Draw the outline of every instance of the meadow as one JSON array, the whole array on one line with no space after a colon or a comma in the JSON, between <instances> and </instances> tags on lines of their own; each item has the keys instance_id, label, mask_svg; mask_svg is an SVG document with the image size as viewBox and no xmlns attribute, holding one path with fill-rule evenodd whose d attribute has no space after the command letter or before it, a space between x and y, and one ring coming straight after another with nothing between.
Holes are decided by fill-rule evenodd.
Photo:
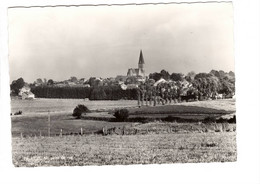
<instances>
[{"instance_id":1,"label":"meadow","mask_svg":"<svg viewBox=\"0 0 260 184\"><path fill-rule=\"evenodd\" d=\"M22 138L17 137L12 139L13 151L12 149L13 159L13 164L18 167L27 166L25 167L48 166L72 166L95 165L140 164L187 163L210 162L233 162L237 160L236 143L236 133L232 132L227 132L223 133L196 133L164 134L132 135L119 135L103 136L99 135L77 136L51 137Z\"/></svg>"},{"instance_id":2,"label":"meadow","mask_svg":"<svg viewBox=\"0 0 260 184\"><path fill-rule=\"evenodd\" d=\"M104 127L110 128L115 127L121 127L130 123L125 122L115 122L107 121L114 118L113 113L108 112L121 107L128 107L130 112L130 117L134 117L159 118L171 115L175 117L202 119L210 115L220 116L235 112L234 99L208 101L204 101L181 103L155 107L151 106L138 108L136 101L85 101L85 105L94 111L99 110L103 112L94 112L87 114L86 119L76 119L71 116L73 110L78 103L84 102L84 100L75 99L74 103L72 99L36 99L36 101L24 100L20 100L20 102L14 101L11 102L12 109L22 110L24 114L11 117L12 125L12 136L20 136L22 132L23 136L39 136L40 134L44 136L48 135L48 109L50 109L50 119L51 135L60 134L61 128L64 134L76 133L80 132L82 128L85 133L93 133L100 130ZM45 109L45 111L41 110ZM204 107L201 106L208 106Z\"/></svg>"},{"instance_id":3,"label":"meadow","mask_svg":"<svg viewBox=\"0 0 260 184\"><path fill-rule=\"evenodd\" d=\"M73 109L79 104L81 104L85 105L91 110L106 110L123 107L133 107L137 105L137 102L133 100L128 100L108 101L110 100L102 101L90 101L82 99L55 99L41 98L37 98L33 100L28 100L12 99L11 102L11 113L17 112L17 111L21 110L23 113L23 115L28 115L45 114L49 111L53 113L72 113Z\"/></svg>"}]
</instances>

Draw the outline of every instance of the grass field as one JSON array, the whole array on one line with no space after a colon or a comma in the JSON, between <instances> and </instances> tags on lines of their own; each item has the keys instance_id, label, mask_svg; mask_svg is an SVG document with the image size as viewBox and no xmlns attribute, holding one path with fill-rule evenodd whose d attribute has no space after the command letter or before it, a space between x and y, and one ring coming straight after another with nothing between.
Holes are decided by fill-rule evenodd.
<instances>
[{"instance_id":1,"label":"grass field","mask_svg":"<svg viewBox=\"0 0 260 184\"><path fill-rule=\"evenodd\" d=\"M236 161L237 156L236 151L236 134L233 132L226 133L200 133L178 134L161 134L118 136L120 135L102 136L98 135L76 136L33 138L13 138L12 142L13 146L13 162L15 166L27 166L31 167L40 166L62 166L99 165L132 164L151 164L174 163L187 163L210 162L231 162Z\"/></svg>"},{"instance_id":2,"label":"grass field","mask_svg":"<svg viewBox=\"0 0 260 184\"><path fill-rule=\"evenodd\" d=\"M128 124L127 122L112 122L100 121L88 120L76 119L69 114L65 113L56 113L51 115L51 135L54 135L59 134L62 128L63 134L78 133L80 132L82 127L84 133L90 133L95 132L102 129L103 127L107 127L108 128L122 126ZM48 135L48 115L43 116L43 115L40 116L22 116L12 117L12 136L16 137L20 135L22 132L23 136L37 136L41 135L46 136Z\"/></svg>"},{"instance_id":3,"label":"grass field","mask_svg":"<svg viewBox=\"0 0 260 184\"><path fill-rule=\"evenodd\" d=\"M203 119L208 116L213 116L211 115L219 116L224 115L228 113L234 112L234 106L233 99L229 100L207 101L189 102L193 104L188 107L189 103L185 103L170 105L152 107L129 108L130 112L130 117L138 117L161 118L170 115L177 117L186 118L192 118ZM124 122L118 122L98 121L86 119L76 119L71 116L73 108L70 113L66 112L51 112L51 135L59 134L62 128L63 134L76 133L80 132L81 127L85 133L90 133L101 130L104 127L110 128L113 127L119 127L130 123ZM48 113L36 113L34 114L27 114L20 116L12 116L12 136L20 136L21 132L25 136L31 136L48 135ZM95 112L88 114L88 116L99 117L105 117L109 119L114 118L112 114L108 114L108 112ZM201 106L206 103L207 108ZM109 106L112 105L108 101ZM211 107L219 107L215 109ZM103 103L103 108L105 105Z\"/></svg>"}]
</instances>

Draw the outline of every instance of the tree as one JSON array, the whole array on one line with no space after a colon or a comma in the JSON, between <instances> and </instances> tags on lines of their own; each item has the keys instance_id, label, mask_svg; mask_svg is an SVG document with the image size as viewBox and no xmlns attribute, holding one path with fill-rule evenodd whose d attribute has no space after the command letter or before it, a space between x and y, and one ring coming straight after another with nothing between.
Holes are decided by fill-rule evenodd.
<instances>
[{"instance_id":1,"label":"tree","mask_svg":"<svg viewBox=\"0 0 260 184\"><path fill-rule=\"evenodd\" d=\"M36 79L37 80L33 83L37 85L42 85L43 83L42 79L40 78Z\"/></svg>"},{"instance_id":2,"label":"tree","mask_svg":"<svg viewBox=\"0 0 260 184\"><path fill-rule=\"evenodd\" d=\"M90 100L106 100L107 98L106 94L103 87L95 87L92 91L90 95Z\"/></svg>"},{"instance_id":3,"label":"tree","mask_svg":"<svg viewBox=\"0 0 260 184\"><path fill-rule=\"evenodd\" d=\"M73 110L73 114L72 115L78 119L80 119L83 113L87 113L91 111L84 105L80 104Z\"/></svg>"},{"instance_id":4,"label":"tree","mask_svg":"<svg viewBox=\"0 0 260 184\"><path fill-rule=\"evenodd\" d=\"M74 76L73 75L70 79L71 82L77 82L77 78Z\"/></svg>"},{"instance_id":5,"label":"tree","mask_svg":"<svg viewBox=\"0 0 260 184\"><path fill-rule=\"evenodd\" d=\"M19 91L23 86L24 88L25 83L23 79L24 78L20 78L18 79L13 81L11 85L10 84L11 91L13 91L15 95L18 95Z\"/></svg>"},{"instance_id":6,"label":"tree","mask_svg":"<svg viewBox=\"0 0 260 184\"><path fill-rule=\"evenodd\" d=\"M126 121L129 116L129 112L128 109L118 109L120 110L116 110L114 114L114 116L115 116L117 121Z\"/></svg>"},{"instance_id":7,"label":"tree","mask_svg":"<svg viewBox=\"0 0 260 184\"><path fill-rule=\"evenodd\" d=\"M168 72L165 70L161 70L161 72L160 72L162 76L162 78L164 78L166 80L170 79L170 76L169 72Z\"/></svg>"},{"instance_id":8,"label":"tree","mask_svg":"<svg viewBox=\"0 0 260 184\"><path fill-rule=\"evenodd\" d=\"M162 74L160 73L154 72L156 73L153 73L149 74L149 79L154 79L156 81L160 80L162 78Z\"/></svg>"},{"instance_id":9,"label":"tree","mask_svg":"<svg viewBox=\"0 0 260 184\"><path fill-rule=\"evenodd\" d=\"M181 73L173 73L170 75L170 79L172 79L174 81L182 81L183 80L183 76L185 76Z\"/></svg>"},{"instance_id":10,"label":"tree","mask_svg":"<svg viewBox=\"0 0 260 184\"><path fill-rule=\"evenodd\" d=\"M51 79L49 79L47 83L47 85L53 85L54 83L55 82Z\"/></svg>"},{"instance_id":11,"label":"tree","mask_svg":"<svg viewBox=\"0 0 260 184\"><path fill-rule=\"evenodd\" d=\"M194 80L196 73L193 71L192 71L188 73L187 76L191 81Z\"/></svg>"},{"instance_id":12,"label":"tree","mask_svg":"<svg viewBox=\"0 0 260 184\"><path fill-rule=\"evenodd\" d=\"M94 77L90 77L88 81L88 84L91 86L95 86L95 82L96 78Z\"/></svg>"}]
</instances>

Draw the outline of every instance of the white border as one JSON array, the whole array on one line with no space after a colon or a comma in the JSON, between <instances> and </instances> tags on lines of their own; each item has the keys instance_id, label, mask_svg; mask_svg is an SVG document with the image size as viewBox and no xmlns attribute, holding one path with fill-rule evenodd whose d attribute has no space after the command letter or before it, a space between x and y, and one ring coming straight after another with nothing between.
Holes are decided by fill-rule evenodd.
<instances>
[{"instance_id":1,"label":"white border","mask_svg":"<svg viewBox=\"0 0 260 184\"><path fill-rule=\"evenodd\" d=\"M189 164L149 165L141 166L97 166L75 167L21 168L14 168L11 162L11 145L10 126L9 81L9 75L7 55L7 7L14 6L49 5L57 5L104 4L132 3L134 1L98 1L68 0L60 1L56 0L52 1L36 0L24 1L8 1L1 4L0 15L0 67L1 71L0 76L1 85L0 98L1 111L0 118L0 183L74 183L78 182L83 183L219 183L260 183L260 141L259 95L259 54L260 50L259 45L260 41L259 36L260 31L259 26L259 9L260 5L258 0L232 1L234 6L235 46L236 89L238 126L237 128L238 134L237 138L238 144L238 161L234 163ZM138 1L138 3L147 3L156 1L149 0L147 1ZM197 1L186 1L184 2L195 2Z\"/></svg>"}]
</instances>

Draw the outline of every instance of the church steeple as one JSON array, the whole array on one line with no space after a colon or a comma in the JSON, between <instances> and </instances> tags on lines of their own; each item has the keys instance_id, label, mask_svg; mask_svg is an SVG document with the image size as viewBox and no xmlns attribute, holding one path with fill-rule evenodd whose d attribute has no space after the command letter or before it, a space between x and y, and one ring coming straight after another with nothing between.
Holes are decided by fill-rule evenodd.
<instances>
[{"instance_id":1,"label":"church steeple","mask_svg":"<svg viewBox=\"0 0 260 184\"><path fill-rule=\"evenodd\" d=\"M145 72L144 65L145 63L144 62L143 53L142 55L142 50L140 50L140 53L138 65L138 75L141 76L145 76Z\"/></svg>"},{"instance_id":2,"label":"church steeple","mask_svg":"<svg viewBox=\"0 0 260 184\"><path fill-rule=\"evenodd\" d=\"M144 60L142 52L142 50L140 50L139 63L137 64L144 64Z\"/></svg>"},{"instance_id":3,"label":"church steeple","mask_svg":"<svg viewBox=\"0 0 260 184\"><path fill-rule=\"evenodd\" d=\"M142 53L142 50L140 50L140 53L138 65L138 69L142 70L144 73L144 63L145 65L143 55Z\"/></svg>"}]
</instances>

